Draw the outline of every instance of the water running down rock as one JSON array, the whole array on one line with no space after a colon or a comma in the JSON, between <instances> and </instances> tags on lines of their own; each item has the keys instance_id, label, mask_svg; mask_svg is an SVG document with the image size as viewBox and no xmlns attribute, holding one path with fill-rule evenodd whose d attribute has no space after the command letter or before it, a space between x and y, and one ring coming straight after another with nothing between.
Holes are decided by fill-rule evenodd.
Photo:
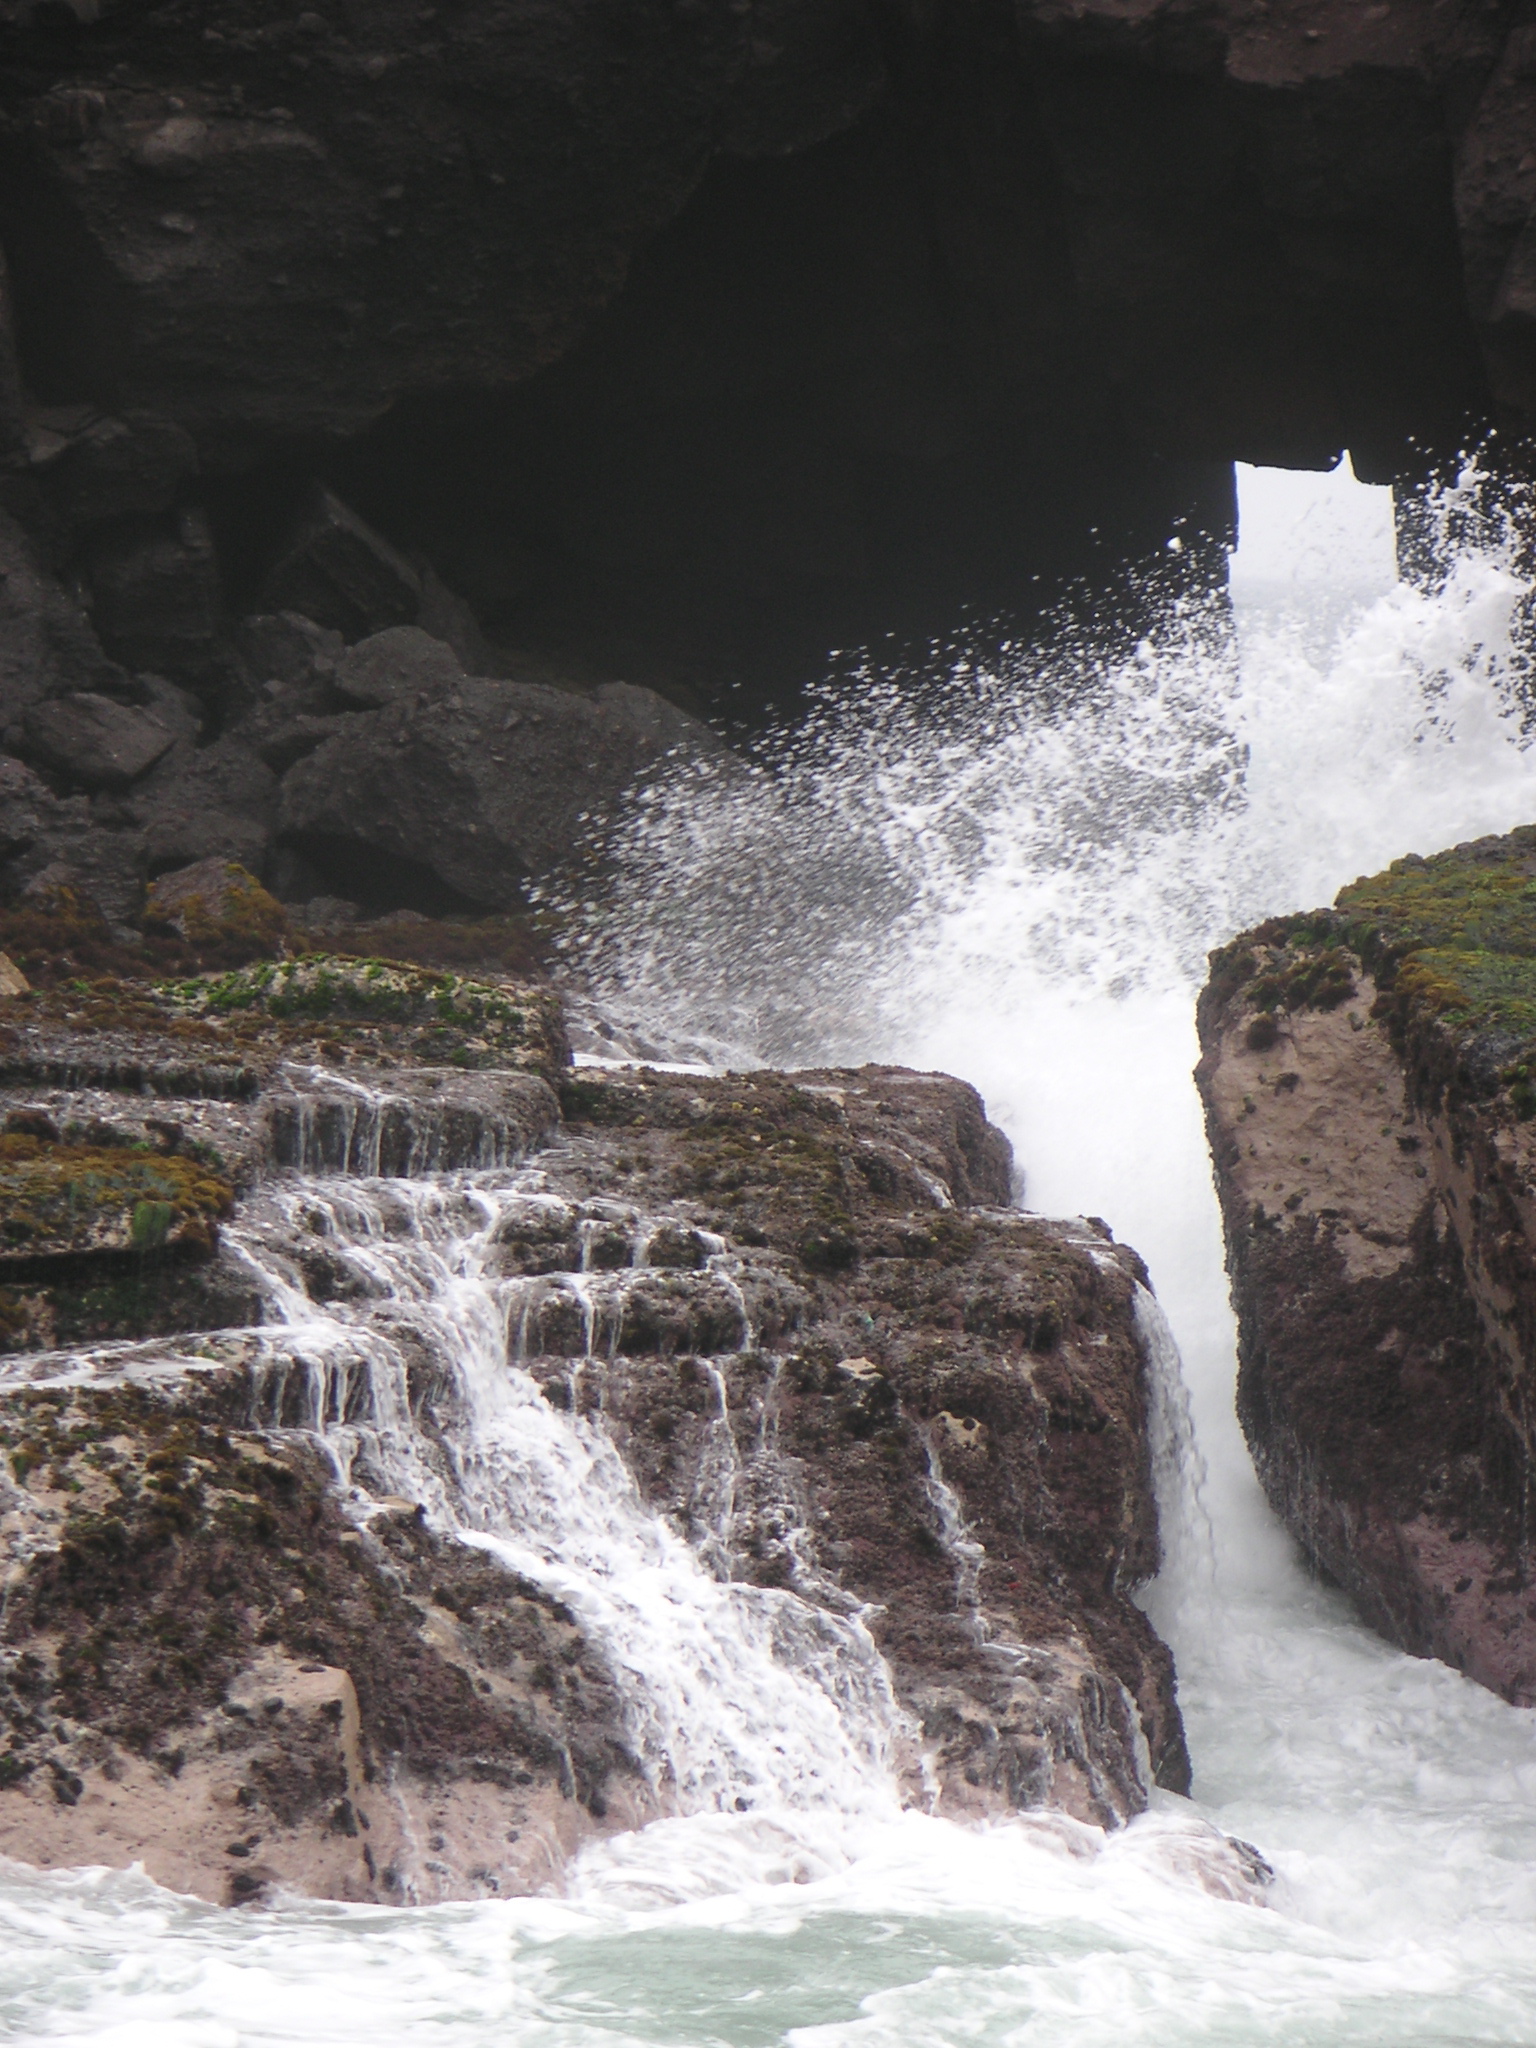
<instances>
[{"instance_id":1,"label":"water running down rock","mask_svg":"<svg viewBox=\"0 0 1536 2048\"><path fill-rule=\"evenodd\" d=\"M304 1069L287 1063L242 1107L245 1194L217 1263L246 1282L255 1329L18 1358L0 1409L10 1573L4 1637L10 1722L0 1840L34 1862L143 1859L161 1879L236 1903L273 1886L398 1901L522 1892L554 1881L581 1840L659 1814L768 1809L983 1814L1044 1806L1114 1827L1189 1774L1168 1656L1128 1596L1157 1569L1136 1260L1098 1224L1053 1223L1009 1210L1009 1150L964 1084L887 1069L734 1078L588 1071L563 1083L564 1127L547 1083L526 1074ZM37 1319L82 1313L44 1256L30 1251L10 1292L25 1346ZM58 1136L80 1096L21 1089L9 1121ZM37 1135L7 1140L78 1176L70 1143ZM141 1269L134 1284L183 1312L171 1269ZM306 1712L321 1715L303 1762L282 1760Z\"/></svg>"},{"instance_id":2,"label":"water running down rock","mask_svg":"<svg viewBox=\"0 0 1536 2048\"><path fill-rule=\"evenodd\" d=\"M707 946L677 920L651 940L660 996L634 1024L654 1047L740 1031L743 1008L782 1031L792 1008L761 1003L774 979L820 996L814 1058L889 1054L974 1075L1015 1140L1037 1206L1106 1212L1144 1251L1185 1355L1216 1555L1214 1572L1191 1464L1160 1455L1169 1564L1146 1598L1178 1656L1201 1815L1259 1845L1279 1873L1265 1912L1202 1889L1189 1809L1168 1798L1111 1838L1064 1820L961 1829L920 1815L720 1813L663 1821L584 1851L561 1898L391 1915L286 1905L261 1916L206 1916L126 1877L11 1879L0 1892L14 2008L29 2035L76 2041L151 2023L190 2041L329 2042L362 2026L392 2045L431 2025L456 2048L510 2027L537 2048L634 2040L895 2044L1190 2042L1445 2043L1529 2040L1536 1989L1529 1939L1536 1840L1531 1718L1438 1664L1404 1657L1360 1630L1341 1599L1303 1577L1261 1499L1231 1413L1232 1341L1193 1067L1192 997L1205 946L1281 907L1315 903L1414 844L1446 845L1536 814L1530 768L1501 713L1497 666L1519 586L1496 556L1470 554L1443 593L1394 592L1322 650L1248 611L1219 663L1177 635L1073 711L1012 713L1029 676L950 693L955 712L906 782L889 780L881 733L848 719L858 744L820 761L857 801L838 806L792 761L763 847L701 810L696 840L670 850L676 902L698 906ZM848 927L802 922L799 954L776 946L805 899L772 892L861 846L844 828L883 810L885 842L905 862L913 825L932 829L923 915ZM1219 713L1200 729L1207 764L1238 757L1234 803L1219 778L1177 805L1178 733L1166 709L1199 695ZM970 809L900 808L926 775L930 791L995 797ZM635 901L655 914L657 868L638 859ZM733 858L739 923L720 919ZM798 776L808 829L790 843ZM1181 1441L1176 1406L1158 1441Z\"/></svg>"}]
</instances>

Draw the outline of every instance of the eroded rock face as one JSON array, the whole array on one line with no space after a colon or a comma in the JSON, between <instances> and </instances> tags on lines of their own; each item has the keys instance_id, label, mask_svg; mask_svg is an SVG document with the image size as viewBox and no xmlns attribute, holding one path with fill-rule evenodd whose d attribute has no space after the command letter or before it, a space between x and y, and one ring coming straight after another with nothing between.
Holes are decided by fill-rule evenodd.
<instances>
[{"instance_id":1,"label":"eroded rock face","mask_svg":"<svg viewBox=\"0 0 1536 2048\"><path fill-rule=\"evenodd\" d=\"M1531 963L1536 951L1527 893L1536 874L1536 831L1526 830L1395 867L1343 891L1334 910L1272 921L1216 953L1200 1010L1202 1086L1220 1190L1240 1333L1239 1412L1268 1495L1318 1566L1353 1594L1369 1622L1404 1648L1445 1658L1514 1702L1536 1705L1536 1620L1530 1583L1533 1331L1536 1327L1536 1158L1530 1128Z\"/></svg>"},{"instance_id":2,"label":"eroded rock face","mask_svg":"<svg viewBox=\"0 0 1536 2048\"><path fill-rule=\"evenodd\" d=\"M129 1251L51 1241L0 1290L0 1329L13 1356L0 1392L0 1541L8 1574L0 1662L10 1732L0 1756L0 1847L36 1862L143 1861L163 1881L236 1903L279 1883L326 1897L397 1900L537 1890L586 1836L667 1811L675 1796L601 1634L444 1521L475 1400L446 1324L423 1313L410 1180L359 1182L376 1222L352 1231L340 1173L498 1167L497 1194L463 1202L464 1229L490 1230L472 1272L505 1322L511 1361L550 1406L615 1445L645 1503L691 1545L708 1576L797 1598L830 1629L861 1612L894 1684L894 1764L909 1798L977 1817L1044 1804L1111 1826L1189 1776L1168 1654L1128 1595L1157 1568L1143 1354L1133 1310L1141 1263L1099 1226L1012 1211L1009 1147L962 1083L890 1069L726 1077L565 1069L559 1100L534 1068L557 1045L525 992L519 1073L490 1044L511 1018L462 1012L492 1057L483 1072L428 1067L408 973L339 963L119 996L119 1029L91 1036L35 995L1 1090L17 1164L64 1173L88 1138L133 1177L221 1184L200 1205L202 1244L141 1259L112 1319L104 1263ZM395 1399L367 1361L400 1359L419 1463L430 1505L389 1492L386 1448L370 1436ZM251 1293L259 1271L357 1333L337 1379L298 1319L281 1328Z\"/></svg>"},{"instance_id":3,"label":"eroded rock face","mask_svg":"<svg viewBox=\"0 0 1536 2048\"><path fill-rule=\"evenodd\" d=\"M384 1503L363 1529L341 1516L325 1464L301 1444L249 1429L245 1378L207 1362L169 1387L11 1391L0 1409L0 1522L11 1565L3 1686L11 1737L0 1772L0 1832L9 1853L40 1864L143 1861L159 1881L233 1905L262 1896L273 1883L323 1897L394 1900L538 1890L599 1818L640 1808L613 1684L560 1604L470 1550L434 1537L411 1502Z\"/></svg>"},{"instance_id":4,"label":"eroded rock face","mask_svg":"<svg viewBox=\"0 0 1536 2048\"><path fill-rule=\"evenodd\" d=\"M501 640L589 675L726 690L768 640L767 670L890 630L949 628L966 604L1029 606L1094 561L1096 533L1138 556L1230 522L1229 459L1327 462L1346 444L1380 478L1449 449L1493 400L1530 421L1528 28L1509 7L1399 0L1383 16L1350 1L952 0L923 8L766 0L747 15L640 0L538 10L481 0L423 22L412 9L284 17L246 0L205 33L170 7L129 29L121 9L13 6L0 23L0 209L15 333L0 350L0 432L8 501L45 540L50 569L79 569L116 657L206 680L212 597L260 591L356 636L427 619L434 568Z\"/></svg>"}]
</instances>

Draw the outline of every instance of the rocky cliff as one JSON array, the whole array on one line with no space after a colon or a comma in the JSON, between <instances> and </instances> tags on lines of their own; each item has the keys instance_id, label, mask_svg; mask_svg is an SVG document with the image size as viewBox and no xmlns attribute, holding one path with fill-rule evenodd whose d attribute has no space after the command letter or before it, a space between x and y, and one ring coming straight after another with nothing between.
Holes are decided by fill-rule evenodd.
<instances>
[{"instance_id":1,"label":"rocky cliff","mask_svg":"<svg viewBox=\"0 0 1536 2048\"><path fill-rule=\"evenodd\" d=\"M119 925L137 921L147 880L208 857L240 861L293 905L333 897L369 911L516 910L671 752L708 753L710 734L675 707L754 719L825 672L829 652L892 634L926 640L996 613L1003 632L1034 630L1065 588L1156 558L1106 609L1102 634L1134 633L1167 587L1220 586L1232 516L1231 459L1326 464L1347 444L1362 475L1416 479L1492 417L1523 431L1536 405L1528 294L1530 27L1516 3L1318 0L851 0L374 7L365 23L340 9L6 0L0 34L0 892L67 884Z\"/></svg>"},{"instance_id":2,"label":"rocky cliff","mask_svg":"<svg viewBox=\"0 0 1536 2048\"><path fill-rule=\"evenodd\" d=\"M1371 1624L1409 1651L1445 1658L1517 1704L1536 1704L1536 1605L1531 1588L1533 1404L1536 1327L1536 1086L1536 830L1407 859L1342 891L1333 910L1268 921L1215 954L1200 1008L1202 1086L1220 1190L1240 1336L1239 1412L1267 1493L1317 1566L1353 1594Z\"/></svg>"},{"instance_id":3,"label":"rocky cliff","mask_svg":"<svg viewBox=\"0 0 1536 2048\"><path fill-rule=\"evenodd\" d=\"M397 1901L536 1889L590 1834L688 1805L778 1796L770 1760L736 1752L727 1789L708 1750L722 1663L759 1656L765 1685L817 1670L851 1742L884 1748L907 1797L959 1816L1048 1804L1111 1825L1189 1777L1169 1655L1129 1596L1157 1567L1137 1259L1096 1223L1047 1221L1011 1209L1009 1147L962 1083L895 1070L715 1076L570 1066L548 990L380 961L311 956L204 975L68 982L1 1001L0 1532L6 1591L0 1634L0 1849L37 1863L143 1862L161 1881L236 1903L279 1883L324 1896ZM629 1543L683 1602L724 1604L660 1669L618 1565ZM745 1729L781 1710L749 1700Z\"/></svg>"},{"instance_id":4,"label":"rocky cliff","mask_svg":"<svg viewBox=\"0 0 1536 2048\"><path fill-rule=\"evenodd\" d=\"M1497 407L1518 424L1531 419L1529 27L1516 0L1401 0L1380 9L1338 0L753 0L729 7L618 0L595 6L374 6L365 22L336 7L10 0L0 12L0 237L9 269L0 405L6 500L123 667L214 691L224 620L290 608L344 632L431 620L456 590L526 673L694 687L731 709L872 633L950 629L963 605L1024 614L1085 567L1228 527L1231 459L1326 463L1347 443L1363 474L1411 473ZM389 538L370 564L333 532L329 571L298 559L329 513L325 484ZM49 598L66 665L75 632Z\"/></svg>"}]
</instances>

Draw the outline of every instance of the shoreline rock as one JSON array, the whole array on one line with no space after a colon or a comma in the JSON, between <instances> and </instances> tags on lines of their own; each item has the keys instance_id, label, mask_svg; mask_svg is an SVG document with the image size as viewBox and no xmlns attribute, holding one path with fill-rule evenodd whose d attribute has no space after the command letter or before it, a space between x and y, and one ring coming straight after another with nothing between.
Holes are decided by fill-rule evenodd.
<instances>
[{"instance_id":1,"label":"shoreline rock","mask_svg":"<svg viewBox=\"0 0 1536 2048\"><path fill-rule=\"evenodd\" d=\"M1200 1005L1201 1085L1222 1207L1239 1333L1238 1411L1268 1497L1316 1567L1352 1595L1368 1623L1401 1648L1442 1658L1518 1705L1536 1705L1536 1602L1531 1589L1533 1410L1530 1393L1536 1356L1536 1066L1536 827L1394 864L1342 891L1333 910L1271 920L1216 952Z\"/></svg>"},{"instance_id":2,"label":"shoreline rock","mask_svg":"<svg viewBox=\"0 0 1536 2048\"><path fill-rule=\"evenodd\" d=\"M891 1069L724 1077L596 1068L534 1070L440 1071L412 1057L411 1026L332 1012L322 1059L298 1065L281 1005L246 1012L245 1095L143 1099L112 1083L155 1056L165 1000L120 988L121 1028L70 1101L142 1147L152 1117L228 1157L243 1239L321 1311L352 1319L363 1346L409 1342L411 1399L425 1457L454 1459L454 1361L381 1293L373 1256L326 1220L330 1198L285 1208L298 1097L323 1124L343 1096L389 1101L418 1148L453 1121L511 1115L499 1158L524 1158L529 1196L507 1199L487 1271L518 1302L520 1360L554 1408L608 1434L645 1502L691 1544L707 1572L840 1619L859 1612L888 1663L902 1727L895 1763L907 1797L961 1819L1045 1806L1112 1827L1145 1807L1153 1783L1188 1788L1171 1658L1129 1596L1159 1563L1134 1296L1144 1269L1099 1226L1012 1211L1008 1146L964 1083ZM671 1810L673 1794L638 1751L624 1683L573 1611L368 1480L366 1461L340 1489L323 1411L312 1412L302 1326L235 1327L210 1299L172 1301L167 1272L139 1269L166 1306L160 1336L127 1318L51 1353L40 1311L0 1375L0 1538L8 1590L1 1643L0 1848L34 1862L142 1861L162 1881L235 1904L280 1884L312 1895L400 1902L539 1889L584 1838ZM0 1096L11 1119L58 1118L69 1105L10 1067ZM61 1016L35 1026L43 1054L79 1058L79 1039ZM365 1373L336 1414L366 1424L375 1395ZM357 1164L356 1146L325 1139L311 1165Z\"/></svg>"}]
</instances>

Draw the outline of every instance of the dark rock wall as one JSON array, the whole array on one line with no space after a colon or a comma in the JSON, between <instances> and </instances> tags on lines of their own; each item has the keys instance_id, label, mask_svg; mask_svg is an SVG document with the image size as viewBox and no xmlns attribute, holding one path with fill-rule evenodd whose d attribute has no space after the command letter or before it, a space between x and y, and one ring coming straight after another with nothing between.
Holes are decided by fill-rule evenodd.
<instances>
[{"instance_id":1,"label":"dark rock wall","mask_svg":"<svg viewBox=\"0 0 1536 2048\"><path fill-rule=\"evenodd\" d=\"M628 0L578 9L487 1L346 11L12 0L0 21L0 224L14 305L15 356L0 375L0 431L15 461L5 494L89 601L112 651L132 667L197 668L220 601L247 609L319 471L346 485L398 543L417 546L510 645L591 674L763 692L853 638L950 627L964 605L1027 616L1074 572L1230 521L1229 459L1324 462L1347 442L1370 475L1411 471L1495 406L1523 424L1533 403L1525 238L1536 173L1523 168L1529 36L1520 5L1145 0L757 1L731 9Z\"/></svg>"}]
</instances>

